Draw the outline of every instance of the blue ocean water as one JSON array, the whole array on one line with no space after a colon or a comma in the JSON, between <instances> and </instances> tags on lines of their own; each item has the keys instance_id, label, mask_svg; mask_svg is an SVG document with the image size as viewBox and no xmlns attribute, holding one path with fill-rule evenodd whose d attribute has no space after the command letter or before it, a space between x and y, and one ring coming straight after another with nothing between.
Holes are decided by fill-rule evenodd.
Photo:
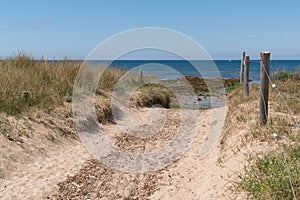
<instances>
[{"instance_id":1,"label":"blue ocean water","mask_svg":"<svg viewBox=\"0 0 300 200\"><path fill-rule=\"evenodd\" d=\"M201 77L210 78L221 77L225 79L230 78L239 78L241 61L239 60L226 60L204 61L191 61L191 62L184 60L115 60L109 65L112 67L116 67L121 69L130 70L137 72L142 69L144 75L154 75L159 77L162 79L175 79L180 77L184 75L191 75ZM270 73L281 71L287 71L291 72L297 70L300 66L300 60L271 60L270 65ZM250 63L250 79L255 82L259 82L260 76L260 60L252 60Z\"/></svg>"}]
</instances>

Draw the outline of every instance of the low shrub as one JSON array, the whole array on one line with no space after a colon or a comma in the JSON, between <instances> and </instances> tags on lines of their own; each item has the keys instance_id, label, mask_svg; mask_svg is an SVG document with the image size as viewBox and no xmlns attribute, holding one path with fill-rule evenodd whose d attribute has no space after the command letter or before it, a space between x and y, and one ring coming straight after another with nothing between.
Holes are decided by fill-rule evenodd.
<instances>
[{"instance_id":1,"label":"low shrub","mask_svg":"<svg viewBox=\"0 0 300 200\"><path fill-rule=\"evenodd\" d=\"M261 158L249 158L248 165L245 166L243 175L240 175L240 180L239 185L242 190L247 192L252 198L260 200L267 200L284 199L286 200L293 199L292 191L290 186L283 155L282 156L281 149L278 149L278 151L269 153ZM300 146L290 146L287 150L287 159L289 164L289 168L291 172L292 181L298 198L300 197L300 170L299 172L300 164Z\"/></svg>"},{"instance_id":2,"label":"low shrub","mask_svg":"<svg viewBox=\"0 0 300 200\"><path fill-rule=\"evenodd\" d=\"M273 81L285 81L289 79L294 79L296 78L296 74L295 72L279 71L280 72L276 72L271 76L273 77L271 77Z\"/></svg>"},{"instance_id":3,"label":"low shrub","mask_svg":"<svg viewBox=\"0 0 300 200\"><path fill-rule=\"evenodd\" d=\"M167 89L161 86L153 84L147 84L149 85L145 85L137 90L132 99L133 99L133 103L137 106L146 107L150 107L158 104L165 108L169 108L170 104L170 97L171 99L170 91Z\"/></svg>"}]
</instances>

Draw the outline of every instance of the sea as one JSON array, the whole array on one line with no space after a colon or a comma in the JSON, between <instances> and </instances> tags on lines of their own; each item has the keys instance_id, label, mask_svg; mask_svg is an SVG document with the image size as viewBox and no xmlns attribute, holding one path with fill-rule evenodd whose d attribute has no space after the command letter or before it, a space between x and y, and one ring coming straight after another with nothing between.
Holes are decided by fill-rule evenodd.
<instances>
[{"instance_id":1,"label":"sea","mask_svg":"<svg viewBox=\"0 0 300 200\"><path fill-rule=\"evenodd\" d=\"M139 71L143 71L143 75L152 75L157 76L162 79L176 79L186 75L192 76L196 76L202 78L221 78L225 79L232 78L239 78L240 74L241 60L220 60L208 61L202 60L197 61L177 60L116 60L112 62L105 61L109 66L131 71L138 73ZM300 68L300 60L270 60L270 75L279 71L284 71L293 72ZM254 84L260 81L260 60L252 60L250 63L250 68L249 75Z\"/></svg>"}]
</instances>

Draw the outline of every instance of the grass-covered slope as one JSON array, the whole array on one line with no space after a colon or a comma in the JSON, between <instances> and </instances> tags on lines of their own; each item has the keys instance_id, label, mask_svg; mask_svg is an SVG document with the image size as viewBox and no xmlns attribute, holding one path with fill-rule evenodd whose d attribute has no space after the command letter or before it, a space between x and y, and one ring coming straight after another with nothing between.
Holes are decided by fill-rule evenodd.
<instances>
[{"instance_id":1,"label":"grass-covered slope","mask_svg":"<svg viewBox=\"0 0 300 200\"><path fill-rule=\"evenodd\" d=\"M20 53L16 56L5 60L0 61L0 72L1 76L0 81L0 111L12 115L16 115L36 109L48 111L53 110L55 107L63 105L64 102L70 102L72 99L73 85L82 62L76 61L53 62L41 61L36 61L29 55L25 53ZM169 107L170 97L166 91L154 85L147 85L147 86L140 88L137 93L135 105L148 106L155 104L161 104L165 107ZM109 99L116 83L126 72L116 68L107 68L99 79L98 86L96 90L96 95ZM133 82L140 81L135 73L128 76ZM97 105L98 109L102 105Z\"/></svg>"},{"instance_id":2,"label":"grass-covered slope","mask_svg":"<svg viewBox=\"0 0 300 200\"><path fill-rule=\"evenodd\" d=\"M224 132L221 142L224 151L230 149L236 153L244 149L250 148L252 153L248 154L245 167L238 175L238 180L234 181L234 192L246 194L247 198L252 199L293 199L292 189L291 189L282 151L282 145L273 138L271 130L264 124L262 124L258 121L259 115L258 107L259 103L259 85L250 85L250 96L246 98L243 95L243 87L239 87L228 94L228 113L226 119L226 123ZM269 108L269 125L279 136L285 148L293 185L298 199L300 196L300 153L299 149L300 139L300 131L286 108L284 103L276 91L270 87ZM300 105L300 82L297 76L290 76L286 77L285 71L283 74L279 73L273 76L273 80L288 105L299 121ZM221 156L221 160L227 158Z\"/></svg>"}]
</instances>

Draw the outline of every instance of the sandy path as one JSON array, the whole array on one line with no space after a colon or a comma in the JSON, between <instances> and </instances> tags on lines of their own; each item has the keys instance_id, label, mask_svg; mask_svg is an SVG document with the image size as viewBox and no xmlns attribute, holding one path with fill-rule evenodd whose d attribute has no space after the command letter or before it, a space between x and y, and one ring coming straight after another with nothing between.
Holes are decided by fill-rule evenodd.
<instances>
[{"instance_id":1,"label":"sandy path","mask_svg":"<svg viewBox=\"0 0 300 200\"><path fill-rule=\"evenodd\" d=\"M233 198L227 190L228 180L234 176L236 171L240 170L243 166L243 155L230 156L228 160L221 164L219 160L220 156L220 145L217 144L214 148L205 158L201 159L199 157L199 148L203 141L203 137L211 126L214 126L213 121L209 120L211 117L211 111L207 110L202 113L202 123L203 125L198 134L193 144L185 154L175 163L169 166L161 172L163 177L158 183L159 187L157 191L149 199L157 200L178 199L178 200L185 199L193 200L216 199L229 199Z\"/></svg>"},{"instance_id":2,"label":"sandy path","mask_svg":"<svg viewBox=\"0 0 300 200\"><path fill-rule=\"evenodd\" d=\"M46 157L36 157L32 163L23 164L19 164L9 177L5 177L4 179L0 179L0 199L10 200L25 199L46 199L52 193L58 189L57 183L66 179L68 175L72 175L78 172L78 171L84 162L85 161L90 158L87 152L79 142L75 142L61 147L51 152L48 152Z\"/></svg>"},{"instance_id":3,"label":"sandy path","mask_svg":"<svg viewBox=\"0 0 300 200\"><path fill-rule=\"evenodd\" d=\"M236 199L237 196L231 197L226 190L226 184L235 174L234 172L239 171L243 165L244 155L242 151L238 154L227 155L226 159L221 166L219 159L221 154L219 145L216 145L214 149L203 159L199 159L200 151L200 146L205 139L209 128L216 126L218 119L211 119L213 109L203 111L192 111L199 112L201 126L197 132L197 134L188 150L177 160L163 169L153 172L145 174L134 174L121 172L111 169L96 161L86 161L92 158L80 142L72 141L48 150L46 156L36 156L31 163L18 164L10 175L0 180L0 199L88 199L151 199L155 200L174 199L193 199L197 200L206 199ZM172 139L175 130L178 129L178 113L181 110L151 110L160 115L166 112L170 119L162 123L166 126L161 130L161 134L154 137L150 140L146 139L137 139L131 136L126 136L119 128L117 124L109 124L102 126L107 134L119 146L130 151L151 151L164 145L166 141ZM147 127L149 123L149 109L142 109L140 110L133 110L133 116L141 127ZM155 124L161 123L158 118L153 118ZM149 130L156 129L150 125Z\"/></svg>"},{"instance_id":4,"label":"sandy path","mask_svg":"<svg viewBox=\"0 0 300 200\"><path fill-rule=\"evenodd\" d=\"M119 172L106 167L99 163L88 164L77 174L60 183L60 191L55 195L55 199L63 199L67 198L74 199L82 199L86 198L95 199L151 199L156 200L179 199L192 199L196 200L207 199L237 199L237 195L232 196L227 190L228 181L235 176L235 172L240 170L243 166L244 155L243 152L233 155L228 154L224 163L220 164L219 159L221 154L220 151L219 141L206 158L200 159L200 146L203 142L209 129L219 125L215 122L219 120L212 117L212 112L218 110L195 111L200 113L200 119L201 127L198 131L191 146L181 157L181 158L165 168L142 176L141 175ZM176 119L180 111L168 110L168 114L171 118L170 122L167 120L161 136L154 137L154 141L149 140L137 139L131 136L125 136L116 124L111 124L102 126L106 133L121 147L131 151L150 151L165 144L162 140L171 139L173 133L177 128L177 124ZM144 126L149 122L149 116L146 109L133 112L133 116L137 121L139 125ZM73 185L80 185L77 188ZM94 176L94 179L89 178Z\"/></svg>"}]
</instances>

